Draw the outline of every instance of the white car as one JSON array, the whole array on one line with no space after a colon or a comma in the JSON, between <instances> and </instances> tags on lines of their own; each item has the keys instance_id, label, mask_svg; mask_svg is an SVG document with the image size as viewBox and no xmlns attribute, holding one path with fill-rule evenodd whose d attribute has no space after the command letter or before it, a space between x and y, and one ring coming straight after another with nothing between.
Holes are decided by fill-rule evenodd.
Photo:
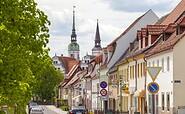
<instances>
[{"instance_id":1,"label":"white car","mask_svg":"<svg viewBox=\"0 0 185 114\"><path fill-rule=\"evenodd\" d=\"M32 107L30 113L31 114L44 114L44 109L43 108L39 106L34 106L36 107Z\"/></svg>"}]
</instances>

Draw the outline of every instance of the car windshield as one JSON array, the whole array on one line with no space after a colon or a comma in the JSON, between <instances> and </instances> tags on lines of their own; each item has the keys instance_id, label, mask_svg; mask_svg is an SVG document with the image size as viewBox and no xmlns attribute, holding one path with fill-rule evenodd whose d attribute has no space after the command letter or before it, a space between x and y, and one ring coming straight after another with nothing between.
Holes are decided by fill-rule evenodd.
<instances>
[{"instance_id":1,"label":"car windshield","mask_svg":"<svg viewBox=\"0 0 185 114\"><path fill-rule=\"evenodd\" d=\"M85 110L85 107L83 106L72 106L72 110Z\"/></svg>"},{"instance_id":2,"label":"car windshield","mask_svg":"<svg viewBox=\"0 0 185 114\"><path fill-rule=\"evenodd\" d=\"M37 103L30 103L30 106L37 106Z\"/></svg>"}]
</instances>

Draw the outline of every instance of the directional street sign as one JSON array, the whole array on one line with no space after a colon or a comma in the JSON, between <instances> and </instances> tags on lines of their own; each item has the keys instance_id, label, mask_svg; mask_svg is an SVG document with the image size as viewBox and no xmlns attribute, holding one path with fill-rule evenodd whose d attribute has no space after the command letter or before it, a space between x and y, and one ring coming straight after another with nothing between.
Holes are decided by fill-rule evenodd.
<instances>
[{"instance_id":1,"label":"directional street sign","mask_svg":"<svg viewBox=\"0 0 185 114\"><path fill-rule=\"evenodd\" d=\"M103 89L100 90L100 94L103 96L106 96L108 92L107 91L107 90L103 88Z\"/></svg>"},{"instance_id":2,"label":"directional street sign","mask_svg":"<svg viewBox=\"0 0 185 114\"><path fill-rule=\"evenodd\" d=\"M147 90L148 88L149 93L154 94L156 94L159 90L159 85L155 82L150 82L148 85Z\"/></svg>"},{"instance_id":3,"label":"directional street sign","mask_svg":"<svg viewBox=\"0 0 185 114\"><path fill-rule=\"evenodd\" d=\"M153 81L155 81L155 80L157 77L159 73L162 68L163 67L147 67L147 70Z\"/></svg>"},{"instance_id":4,"label":"directional street sign","mask_svg":"<svg viewBox=\"0 0 185 114\"><path fill-rule=\"evenodd\" d=\"M106 88L107 86L107 82L103 81L100 83L100 87L102 88Z\"/></svg>"}]
</instances>

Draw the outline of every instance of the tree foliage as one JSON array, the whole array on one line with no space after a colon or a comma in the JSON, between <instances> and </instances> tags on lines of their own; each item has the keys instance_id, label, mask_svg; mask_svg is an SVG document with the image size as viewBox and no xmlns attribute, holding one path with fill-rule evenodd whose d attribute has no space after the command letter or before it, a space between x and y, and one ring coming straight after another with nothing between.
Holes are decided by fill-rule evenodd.
<instances>
[{"instance_id":1,"label":"tree foliage","mask_svg":"<svg viewBox=\"0 0 185 114\"><path fill-rule=\"evenodd\" d=\"M45 67L43 67L43 71L41 77L38 77L37 79L37 83L34 89L34 95L40 99L41 100L45 100L49 101L53 99L55 97L57 97L57 92L56 94L58 87L58 86L63 79L64 77L61 71L59 70L55 70L55 67L54 66L50 64L49 60L48 59L45 63Z\"/></svg>"},{"instance_id":2,"label":"tree foliage","mask_svg":"<svg viewBox=\"0 0 185 114\"><path fill-rule=\"evenodd\" d=\"M0 105L6 103L10 107L14 107L16 103L16 105L21 105L23 106L30 100L32 91L37 78L41 76L42 72L42 68L44 65L44 61L49 59L48 53L49 49L46 46L48 42L49 38L49 31L48 27L50 23L43 11L37 8L37 4L32 0L0 0Z\"/></svg>"}]
</instances>

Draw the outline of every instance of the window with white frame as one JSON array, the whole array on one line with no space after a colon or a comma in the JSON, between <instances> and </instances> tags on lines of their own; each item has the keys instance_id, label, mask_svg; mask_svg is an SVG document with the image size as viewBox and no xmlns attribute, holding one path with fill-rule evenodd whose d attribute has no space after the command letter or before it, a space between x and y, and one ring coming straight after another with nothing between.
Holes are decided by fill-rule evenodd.
<instances>
[{"instance_id":1,"label":"window with white frame","mask_svg":"<svg viewBox=\"0 0 185 114\"><path fill-rule=\"evenodd\" d=\"M168 92L166 96L166 99L167 111L170 111L170 93Z\"/></svg>"},{"instance_id":2,"label":"window with white frame","mask_svg":"<svg viewBox=\"0 0 185 114\"><path fill-rule=\"evenodd\" d=\"M170 69L170 57L168 55L167 60L167 71L171 70Z\"/></svg>"},{"instance_id":3,"label":"window with white frame","mask_svg":"<svg viewBox=\"0 0 185 114\"><path fill-rule=\"evenodd\" d=\"M159 60L157 60L157 65L159 68Z\"/></svg>"},{"instance_id":4,"label":"window with white frame","mask_svg":"<svg viewBox=\"0 0 185 114\"><path fill-rule=\"evenodd\" d=\"M150 62L148 62L148 66L150 67Z\"/></svg>"},{"instance_id":5,"label":"window with white frame","mask_svg":"<svg viewBox=\"0 0 185 114\"><path fill-rule=\"evenodd\" d=\"M163 91L161 94L161 98L162 108L161 106L163 112L164 110L165 104L165 100L164 93Z\"/></svg>"},{"instance_id":6,"label":"window with white frame","mask_svg":"<svg viewBox=\"0 0 185 114\"><path fill-rule=\"evenodd\" d=\"M164 58L162 58L161 61L162 72L164 72Z\"/></svg>"},{"instance_id":7,"label":"window with white frame","mask_svg":"<svg viewBox=\"0 0 185 114\"><path fill-rule=\"evenodd\" d=\"M155 66L155 62L154 60L152 65Z\"/></svg>"}]
</instances>

